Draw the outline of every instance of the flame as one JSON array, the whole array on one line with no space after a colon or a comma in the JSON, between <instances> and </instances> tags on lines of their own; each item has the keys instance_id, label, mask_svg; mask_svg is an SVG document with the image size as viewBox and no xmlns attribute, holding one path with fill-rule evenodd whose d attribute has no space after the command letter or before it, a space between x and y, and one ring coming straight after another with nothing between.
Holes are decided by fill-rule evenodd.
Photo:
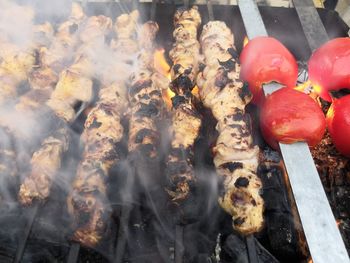
<instances>
[{"instance_id":1,"label":"flame","mask_svg":"<svg viewBox=\"0 0 350 263\"><path fill-rule=\"evenodd\" d=\"M163 99L165 103L168 110L171 110L172 108L172 102L171 98L173 98L176 94L168 87L167 89L163 91ZM166 75L169 80L171 80L171 76L170 72Z\"/></svg>"},{"instance_id":2,"label":"flame","mask_svg":"<svg viewBox=\"0 0 350 263\"><path fill-rule=\"evenodd\" d=\"M313 263L313 259L312 261L311 257L308 261L308 263Z\"/></svg>"},{"instance_id":3,"label":"flame","mask_svg":"<svg viewBox=\"0 0 350 263\"><path fill-rule=\"evenodd\" d=\"M328 110L326 116L327 119L333 119L334 117L335 112L334 109L334 104L331 104L331 105Z\"/></svg>"},{"instance_id":4,"label":"flame","mask_svg":"<svg viewBox=\"0 0 350 263\"><path fill-rule=\"evenodd\" d=\"M295 87L294 88L294 89L300 92L302 92L309 95L312 99L318 103L321 108L321 103L319 99L320 92L322 89L320 86L316 85L312 85L312 82L309 80Z\"/></svg>"},{"instance_id":5,"label":"flame","mask_svg":"<svg viewBox=\"0 0 350 263\"><path fill-rule=\"evenodd\" d=\"M320 93L324 90L323 89L320 85L316 84L314 84L313 87L313 92L317 94L322 94Z\"/></svg>"},{"instance_id":6,"label":"flame","mask_svg":"<svg viewBox=\"0 0 350 263\"><path fill-rule=\"evenodd\" d=\"M199 99L199 89L197 85L196 84L192 90L192 94Z\"/></svg>"},{"instance_id":7,"label":"flame","mask_svg":"<svg viewBox=\"0 0 350 263\"><path fill-rule=\"evenodd\" d=\"M154 54L154 66L156 70L156 71L165 76L170 80L171 80L170 66L167 62L164 55L165 53L164 47L160 49L156 50ZM175 94L169 87L165 90L162 91L163 99L169 111L172 107L172 103L171 98L175 96Z\"/></svg>"},{"instance_id":8,"label":"flame","mask_svg":"<svg viewBox=\"0 0 350 263\"><path fill-rule=\"evenodd\" d=\"M165 58L165 52L164 48L160 48L162 49L157 49L154 54L154 66L156 70L156 71L165 76L171 81L171 71L170 73L171 68L169 64L167 62ZM167 88L167 89L163 91L163 99L166 105L168 110L171 110L172 106L172 103L171 98L173 98L176 94L169 88ZM199 98L199 89L197 85L193 88L192 93L195 97Z\"/></svg>"},{"instance_id":9,"label":"flame","mask_svg":"<svg viewBox=\"0 0 350 263\"><path fill-rule=\"evenodd\" d=\"M309 81L305 81L307 82L302 83L295 87L294 88L295 90L306 93L306 94L310 94L310 89L309 91L311 84L311 82Z\"/></svg>"},{"instance_id":10,"label":"flame","mask_svg":"<svg viewBox=\"0 0 350 263\"><path fill-rule=\"evenodd\" d=\"M247 36L245 36L243 42L243 47L244 47L248 44L249 40Z\"/></svg>"},{"instance_id":11,"label":"flame","mask_svg":"<svg viewBox=\"0 0 350 263\"><path fill-rule=\"evenodd\" d=\"M156 70L157 71L165 76L169 77L170 80L170 67L166 60L164 55L165 51L164 48L160 48L162 49L157 49L154 54L154 66Z\"/></svg>"}]
</instances>

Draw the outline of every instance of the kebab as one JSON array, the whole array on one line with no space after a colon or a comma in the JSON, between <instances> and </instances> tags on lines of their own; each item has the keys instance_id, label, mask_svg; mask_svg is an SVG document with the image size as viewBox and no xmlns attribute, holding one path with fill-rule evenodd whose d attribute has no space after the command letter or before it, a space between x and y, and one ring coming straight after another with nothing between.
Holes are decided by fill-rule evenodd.
<instances>
[{"instance_id":1,"label":"kebab","mask_svg":"<svg viewBox=\"0 0 350 263\"><path fill-rule=\"evenodd\" d=\"M82 40L82 44L77 51L77 52L74 64L60 73L60 79L50 99L46 104L53 109L59 117L63 119L69 123L73 121L75 117L75 112L74 108L78 101L81 102L88 102L92 100L93 96L92 84L93 72L93 65L97 62L93 60L89 54L94 48L97 40L100 41L104 41L104 37L108 34L111 26L111 19L103 16L98 17L94 16L87 19L81 26L80 33L76 37ZM84 36L88 35L91 34L99 38L85 38Z\"/></svg>"},{"instance_id":2,"label":"kebab","mask_svg":"<svg viewBox=\"0 0 350 263\"><path fill-rule=\"evenodd\" d=\"M195 6L188 10L180 9L176 11L174 18L174 23L175 29L173 34L175 41L172 49L169 54L173 62L171 70L171 81L170 89L176 94L172 99L173 108L172 113L172 127L170 128L171 140L171 147L169 155L167 159L166 173L169 183L166 190L170 197L175 203L187 199L195 181L195 177L193 169L193 147L201 126L201 119L193 103L194 98L191 92L194 87L199 65L198 61L200 46L197 40L197 32L198 28L201 23L201 18L197 7Z\"/></svg>"},{"instance_id":3,"label":"kebab","mask_svg":"<svg viewBox=\"0 0 350 263\"><path fill-rule=\"evenodd\" d=\"M61 120L62 126L59 125L58 131L48 136L43 142L41 146L33 155L31 162L32 170L26 178L20 188L19 197L20 202L24 205L28 205L32 204L33 200L37 200L44 201L48 197L54 177L61 166L61 161L63 154L67 151L69 143L69 133L66 124L71 123L75 117L75 112L74 108L77 103L81 101L86 102L91 101L93 96L91 75L92 61L89 61L88 57L83 54L79 54L75 63L61 73L55 89L52 93L50 98L46 104L55 114ZM104 22L109 20L105 19L100 23L94 24L95 30L99 32L106 32ZM91 17L91 21L95 21L95 17ZM83 45L90 45L88 41ZM89 19L87 23L89 26Z\"/></svg>"},{"instance_id":4,"label":"kebab","mask_svg":"<svg viewBox=\"0 0 350 263\"><path fill-rule=\"evenodd\" d=\"M151 167L151 173L154 173L153 166L148 162L155 162L159 161L159 157L158 153L160 141L159 142L160 135L158 131L157 121L161 118L164 108L164 102L162 96L162 88L167 88L169 83L167 79L155 71L154 64L154 40L159 27L155 22L150 21L144 24L140 30L138 40L140 47L137 59L136 71L132 74L131 85L129 92L129 102L131 115L129 125L129 145L128 143L129 154L135 154L138 161L141 158L146 158L147 166ZM155 178L147 178L148 181ZM145 171L140 172L145 173Z\"/></svg>"},{"instance_id":5,"label":"kebab","mask_svg":"<svg viewBox=\"0 0 350 263\"><path fill-rule=\"evenodd\" d=\"M4 75L1 79L6 81L1 84L8 84L3 87L0 97L3 103L9 102L17 96L18 84L27 80L31 89L23 95L19 97L19 100L15 106L15 112L9 104L2 108L1 119L3 141L2 149L0 155L0 164L1 178L6 181L10 180L13 182L18 179L16 176L20 172L21 166L27 159L26 151L22 149L23 145L34 140L28 140L25 134L29 130L18 128L18 121L13 122L18 116L23 117L26 122L28 121L28 112L31 113L47 100L57 80L57 75L47 67L36 68L41 65L35 56L36 50L41 47L50 45L53 29L50 23L45 23L33 26L33 42L27 47L19 47L9 42L3 41L0 46L7 49L1 51L2 66L1 70ZM0 191L4 199L4 191ZM20 146L21 150L17 151Z\"/></svg>"},{"instance_id":6,"label":"kebab","mask_svg":"<svg viewBox=\"0 0 350 263\"><path fill-rule=\"evenodd\" d=\"M51 68L57 73L59 73L66 67L72 63L72 58L74 54L75 49L79 43L79 35L80 29L82 25L86 20L86 16L83 11L81 6L77 3L73 3L70 17L58 27L57 32L53 38L52 43L49 47L45 46L39 49L39 53L40 59L44 65L46 65Z\"/></svg>"},{"instance_id":7,"label":"kebab","mask_svg":"<svg viewBox=\"0 0 350 263\"><path fill-rule=\"evenodd\" d=\"M31 71L33 66L35 62L35 58L32 52L24 50L12 43L6 42L8 43L1 43L0 49L4 50L0 54L1 59L0 66L0 83L1 87L0 94L0 104L3 104L17 97L17 88L19 84L27 79L27 74Z\"/></svg>"},{"instance_id":8,"label":"kebab","mask_svg":"<svg viewBox=\"0 0 350 263\"><path fill-rule=\"evenodd\" d=\"M85 129L81 137L84 147L82 158L77 170L77 174L73 184L73 189L67 201L70 214L74 217L75 231L73 235L73 239L87 246L93 247L97 245L106 231L108 220L111 214L111 210L106 191L108 174L111 167L120 161L121 157L118 145L121 141L123 136L123 127L121 123L121 119L126 107L126 89L125 82L121 80L110 83L105 83L99 93L99 100L96 105L90 112L85 123ZM136 24L139 12L135 11L130 14L125 14L117 18L115 27L118 38L118 41L129 42L129 49L118 51L125 52L131 55L136 52L133 37L136 31ZM125 64L123 63L115 73L123 71ZM126 32L121 29L128 26L131 30Z\"/></svg>"},{"instance_id":9,"label":"kebab","mask_svg":"<svg viewBox=\"0 0 350 263\"><path fill-rule=\"evenodd\" d=\"M19 194L19 201L24 205L30 205L34 199L41 199L48 196L48 185L50 185L49 181L56 171L60 166L61 160L57 157L67 150L68 146L68 131L66 127L61 127L63 122L60 122L58 126L61 128L57 131L55 131L44 140L39 148L33 155L30 162L32 168L30 174L26 176L24 182L21 184ZM20 97L19 101L15 106L17 113L21 113L33 120L37 119L39 109L45 108L45 104L50 97L58 80L58 77L54 71L48 67L43 67L32 72L29 77L29 83L31 84L32 90ZM43 132L40 130L44 127L39 127L39 133ZM30 152L32 147L28 147Z\"/></svg>"},{"instance_id":10,"label":"kebab","mask_svg":"<svg viewBox=\"0 0 350 263\"><path fill-rule=\"evenodd\" d=\"M218 122L216 128L219 134L213 151L214 155L214 162L218 175L223 180L223 188L219 198L219 202L222 208L232 216L234 229L247 236L258 231L263 227L263 211L264 205L262 197L260 196L262 184L257 174L259 151L258 146L254 146L251 131L251 124L249 116L245 111L245 107L252 99L247 87L239 78L240 67L232 33L224 22L212 21L204 26L200 39L202 50L204 55L205 67L198 77L197 83L199 87L201 99L204 105L212 110L213 115Z\"/></svg>"},{"instance_id":11,"label":"kebab","mask_svg":"<svg viewBox=\"0 0 350 263\"><path fill-rule=\"evenodd\" d=\"M26 80L27 74L33 67L35 60L33 53L30 47L26 46L26 39L22 39L18 42L17 36L14 35L14 32L7 27L1 28L0 37L0 82L1 86L0 95L0 103L2 104L17 97L17 86L22 82ZM15 5L13 6L9 3L2 7L5 9L3 16L10 16L10 12L18 12L19 14L23 14L23 18L25 22L31 22L34 17L34 10L28 7L19 6Z\"/></svg>"}]
</instances>

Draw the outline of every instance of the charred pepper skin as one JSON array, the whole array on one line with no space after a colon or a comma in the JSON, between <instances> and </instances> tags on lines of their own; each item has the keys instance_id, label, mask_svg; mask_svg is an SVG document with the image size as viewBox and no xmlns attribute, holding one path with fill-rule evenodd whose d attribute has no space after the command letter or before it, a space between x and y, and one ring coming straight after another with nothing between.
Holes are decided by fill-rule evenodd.
<instances>
[{"instance_id":1,"label":"charred pepper skin","mask_svg":"<svg viewBox=\"0 0 350 263\"><path fill-rule=\"evenodd\" d=\"M175 29L173 33L175 41L172 49L169 54L173 62L171 70L171 80L170 89L176 94L172 99L173 108L172 112L172 125L169 131L171 138L171 148L167 159L166 174L169 183L166 190L172 201L177 202L181 202L187 199L191 191L196 180L195 178L193 164L193 149L195 141L198 136L201 125L201 118L194 106L193 100L194 98L191 92L195 85L196 78L199 70L199 58L200 46L197 37L197 32L201 22L201 18L197 7L195 6L188 10L184 9L177 10L174 17L174 23Z\"/></svg>"},{"instance_id":2,"label":"charred pepper skin","mask_svg":"<svg viewBox=\"0 0 350 263\"><path fill-rule=\"evenodd\" d=\"M240 67L237 54L234 45L234 39L232 33L225 23L220 21L212 21L204 26L200 39L203 54L205 67L198 77L197 81L200 97L204 105L212 110L213 115L218 122L216 128L219 134L216 145L213 149L215 167L218 175L223 180L223 188L219 197L219 203L224 210L232 216L233 228L242 234L247 235L255 233L262 229L264 220L263 219L264 202L261 196L262 183L257 173L259 154L259 148L253 145L253 139L251 133L251 122L249 116L245 111L245 107L252 99L245 84L239 79Z\"/></svg>"}]
</instances>

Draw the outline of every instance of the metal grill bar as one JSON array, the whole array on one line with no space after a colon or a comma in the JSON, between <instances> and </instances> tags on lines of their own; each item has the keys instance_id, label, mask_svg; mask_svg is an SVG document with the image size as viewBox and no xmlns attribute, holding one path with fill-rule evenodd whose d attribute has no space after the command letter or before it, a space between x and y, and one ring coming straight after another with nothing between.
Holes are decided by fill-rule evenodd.
<instances>
[{"instance_id":1,"label":"metal grill bar","mask_svg":"<svg viewBox=\"0 0 350 263\"><path fill-rule=\"evenodd\" d=\"M214 20L214 16L212 4L212 0L207 0L207 4L208 16L210 21Z\"/></svg>"},{"instance_id":2,"label":"metal grill bar","mask_svg":"<svg viewBox=\"0 0 350 263\"><path fill-rule=\"evenodd\" d=\"M258 256L257 254L255 240L254 235L250 235L246 237L246 242L248 254L249 262L252 263L259 263Z\"/></svg>"},{"instance_id":3,"label":"metal grill bar","mask_svg":"<svg viewBox=\"0 0 350 263\"><path fill-rule=\"evenodd\" d=\"M68 258L67 263L74 263L78 262L80 248L80 244L76 243L73 243L70 248Z\"/></svg>"},{"instance_id":4,"label":"metal grill bar","mask_svg":"<svg viewBox=\"0 0 350 263\"><path fill-rule=\"evenodd\" d=\"M303 142L292 144L279 144L289 178L291 186L300 217L313 261L316 263L341 262L349 262L348 256L325 193L307 144ZM263 35L267 36L267 32L256 4L253 0L240 0L239 5L242 15L243 21L250 39ZM317 42L317 39L313 39L316 29L318 34L320 18L318 17L318 24L304 25L305 22L310 23L310 19L301 19L302 25L307 36L307 40L312 39L309 44L312 49L317 48L325 38ZM315 17L316 12L315 8L303 0L298 0L294 2L298 5L299 12L303 7L307 7L307 11L302 10L298 15L302 16L309 12ZM266 84L264 87L265 95L276 89L276 85Z\"/></svg>"},{"instance_id":5,"label":"metal grill bar","mask_svg":"<svg viewBox=\"0 0 350 263\"><path fill-rule=\"evenodd\" d=\"M151 9L150 15L150 19L153 21L155 21L156 15L156 9L158 0L152 0Z\"/></svg>"},{"instance_id":6,"label":"metal grill bar","mask_svg":"<svg viewBox=\"0 0 350 263\"><path fill-rule=\"evenodd\" d=\"M26 225L24 231L23 237L19 240L19 243L16 252L15 258L13 262L14 263L20 263L23 257L26 245L28 239L34 222L39 209L39 205L37 204L34 205L34 206L26 210L25 209Z\"/></svg>"},{"instance_id":7,"label":"metal grill bar","mask_svg":"<svg viewBox=\"0 0 350 263\"><path fill-rule=\"evenodd\" d=\"M238 3L239 9L241 13L244 24L248 37L251 39L255 37L262 36L267 36L268 34L257 6L254 0L240 0Z\"/></svg>"},{"instance_id":8,"label":"metal grill bar","mask_svg":"<svg viewBox=\"0 0 350 263\"><path fill-rule=\"evenodd\" d=\"M175 263L182 263L183 261L184 254L185 250L183 242L184 236L184 227L181 225L176 225L175 232Z\"/></svg>"},{"instance_id":9,"label":"metal grill bar","mask_svg":"<svg viewBox=\"0 0 350 263\"><path fill-rule=\"evenodd\" d=\"M309 45L312 51L316 49L323 44L328 41L329 38L321 20L313 3L312 0L293 0L293 3L296 10L304 32Z\"/></svg>"},{"instance_id":10,"label":"metal grill bar","mask_svg":"<svg viewBox=\"0 0 350 263\"><path fill-rule=\"evenodd\" d=\"M120 222L117 239L116 251L114 263L122 263L125 252L126 246L127 246L128 230L128 224L130 216L131 209L130 205L123 205L121 213Z\"/></svg>"}]
</instances>

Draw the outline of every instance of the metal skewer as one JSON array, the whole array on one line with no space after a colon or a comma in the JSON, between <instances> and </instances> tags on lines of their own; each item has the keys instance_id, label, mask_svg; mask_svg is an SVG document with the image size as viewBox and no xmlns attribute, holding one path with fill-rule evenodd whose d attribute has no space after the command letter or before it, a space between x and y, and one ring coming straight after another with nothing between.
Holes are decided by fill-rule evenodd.
<instances>
[{"instance_id":1,"label":"metal skewer","mask_svg":"<svg viewBox=\"0 0 350 263\"><path fill-rule=\"evenodd\" d=\"M300 21L308 43L312 51L316 49L323 44L329 40L327 33L324 27L315 7L312 0L292 0L293 3L298 15Z\"/></svg>"},{"instance_id":2,"label":"metal skewer","mask_svg":"<svg viewBox=\"0 0 350 263\"><path fill-rule=\"evenodd\" d=\"M207 6L209 19L210 21L214 20L214 16L212 4L211 0L207 0Z\"/></svg>"},{"instance_id":3,"label":"metal skewer","mask_svg":"<svg viewBox=\"0 0 350 263\"><path fill-rule=\"evenodd\" d=\"M176 225L175 232L175 263L180 263L184 262L184 258L183 260L185 250L183 242L184 236L184 227L181 225Z\"/></svg>"},{"instance_id":4,"label":"metal skewer","mask_svg":"<svg viewBox=\"0 0 350 263\"><path fill-rule=\"evenodd\" d=\"M308 146L304 141L292 144L279 144L286 168L293 193L309 248L314 263L343 262L350 262L349 258L325 193ZM254 0L239 0L239 7L248 36L251 39L258 36L268 36L267 32L256 4ZM299 13L302 8L307 6L309 13L313 14L312 17L315 18L315 11L313 5L308 5L308 1L295 0L297 11L304 29L304 31L308 32L304 27L303 23L310 23L310 19L305 19L302 14L305 10ZM327 40L323 39L317 43L311 30L307 39L312 50ZM265 84L263 88L266 95L272 93L280 87L277 83ZM320 29L312 25L313 30L317 30L317 35ZM306 28L312 28L308 24Z\"/></svg>"},{"instance_id":5,"label":"metal skewer","mask_svg":"<svg viewBox=\"0 0 350 263\"><path fill-rule=\"evenodd\" d=\"M69 251L67 263L74 263L78 262L80 248L80 244L78 243L72 243L72 244Z\"/></svg>"},{"instance_id":6,"label":"metal skewer","mask_svg":"<svg viewBox=\"0 0 350 263\"><path fill-rule=\"evenodd\" d=\"M13 262L14 263L20 263L23 257L23 256L27 242L35 219L38 211L39 209L39 205L37 202L36 204L25 211L26 223L23 236L22 237L19 241L19 243L16 252L15 258Z\"/></svg>"}]
</instances>

